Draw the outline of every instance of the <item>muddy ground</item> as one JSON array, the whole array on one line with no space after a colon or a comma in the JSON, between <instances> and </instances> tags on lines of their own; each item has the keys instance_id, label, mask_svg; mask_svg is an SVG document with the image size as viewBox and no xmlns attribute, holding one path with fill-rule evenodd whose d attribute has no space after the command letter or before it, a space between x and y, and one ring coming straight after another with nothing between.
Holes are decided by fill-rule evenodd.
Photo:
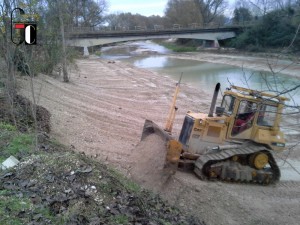
<instances>
[{"instance_id":1,"label":"muddy ground","mask_svg":"<svg viewBox=\"0 0 300 225\"><path fill-rule=\"evenodd\" d=\"M52 135L63 143L70 146L77 151L80 151L111 164L128 176L136 179L145 186L162 194L162 197L186 211L192 212L197 215L207 223L212 225L229 224L299 224L300 216L300 196L299 181L280 181L277 185L263 186L201 181L192 174L181 172L177 172L175 176L162 182L153 175L158 168L162 156L160 150L165 144L159 141L151 140L152 146L142 148L139 142L145 118L155 121L160 127L164 125L176 81L164 76L117 61L113 62L97 59L83 59L77 61L78 70L71 72L71 82L67 84L57 78L41 75L34 80L37 96L37 102L48 109L52 116ZM178 98L177 105L179 109L174 125L174 136L178 136L186 110L207 112L210 105L211 95L209 90L198 90L184 83ZM22 88L21 92L25 95L30 97L29 84L29 78L22 78L19 83ZM300 160L299 146L284 153L279 157L289 156ZM296 143L299 133L292 132L289 137L292 143ZM156 156L158 161L149 169L149 160ZM294 124L298 117L294 118L287 118L285 124Z\"/></svg>"}]
</instances>

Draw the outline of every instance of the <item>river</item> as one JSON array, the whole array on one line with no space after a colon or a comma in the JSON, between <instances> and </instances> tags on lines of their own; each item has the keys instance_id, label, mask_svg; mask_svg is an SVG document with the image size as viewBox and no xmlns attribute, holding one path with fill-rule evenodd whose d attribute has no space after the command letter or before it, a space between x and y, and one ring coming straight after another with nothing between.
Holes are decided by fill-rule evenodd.
<instances>
[{"instance_id":1,"label":"river","mask_svg":"<svg viewBox=\"0 0 300 225\"><path fill-rule=\"evenodd\" d=\"M199 89L206 90L213 90L216 83L220 81L223 90L232 84L258 90L268 90L268 85L280 91L290 88L300 83L299 79L282 74L277 74L274 76L269 72L264 72L251 70L224 64L220 64L200 61L189 59L179 59L174 57L170 57L170 54L174 55L175 53L151 41L141 41L137 42L132 42L110 47L102 47L101 58L113 60L121 60L132 64L137 67L155 71L164 75L168 75L177 81L182 73L183 75L182 83L187 83ZM285 96L294 100L290 102L293 106L295 104L300 105L300 90L295 90Z\"/></svg>"}]
</instances>

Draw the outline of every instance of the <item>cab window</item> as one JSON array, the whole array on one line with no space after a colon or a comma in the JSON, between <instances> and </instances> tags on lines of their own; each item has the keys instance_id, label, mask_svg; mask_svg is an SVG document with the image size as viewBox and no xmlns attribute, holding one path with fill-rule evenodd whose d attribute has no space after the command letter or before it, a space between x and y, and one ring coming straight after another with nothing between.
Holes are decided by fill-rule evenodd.
<instances>
[{"instance_id":1,"label":"cab window","mask_svg":"<svg viewBox=\"0 0 300 225\"><path fill-rule=\"evenodd\" d=\"M239 106L238 113L239 114L244 114L255 113L257 110L257 104L252 102L243 100L244 101L241 101Z\"/></svg>"},{"instance_id":2,"label":"cab window","mask_svg":"<svg viewBox=\"0 0 300 225\"><path fill-rule=\"evenodd\" d=\"M236 135L252 127L255 114L257 110L257 104L253 102L244 100L242 100L239 105L238 111L237 114L232 131L232 135Z\"/></svg>"},{"instance_id":3,"label":"cab window","mask_svg":"<svg viewBox=\"0 0 300 225\"><path fill-rule=\"evenodd\" d=\"M234 102L235 98L234 97L229 95L225 95L223 98L221 106L225 109L224 112L228 114L232 114L234 107Z\"/></svg>"},{"instance_id":4,"label":"cab window","mask_svg":"<svg viewBox=\"0 0 300 225\"><path fill-rule=\"evenodd\" d=\"M262 105L260 108L258 117L257 122L258 125L261 126L266 126L270 127L274 126L275 120L276 120L277 108L276 106L266 105Z\"/></svg>"}]
</instances>

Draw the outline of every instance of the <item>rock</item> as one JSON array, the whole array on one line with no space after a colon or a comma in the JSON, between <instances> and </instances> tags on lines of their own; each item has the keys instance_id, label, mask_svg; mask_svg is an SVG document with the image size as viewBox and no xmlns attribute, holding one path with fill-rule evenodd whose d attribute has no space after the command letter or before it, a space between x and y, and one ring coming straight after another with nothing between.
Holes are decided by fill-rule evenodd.
<instances>
[{"instance_id":1,"label":"rock","mask_svg":"<svg viewBox=\"0 0 300 225\"><path fill-rule=\"evenodd\" d=\"M20 163L18 159L17 159L13 156L11 156L5 160L0 166L1 169L4 170L11 168L19 164Z\"/></svg>"}]
</instances>

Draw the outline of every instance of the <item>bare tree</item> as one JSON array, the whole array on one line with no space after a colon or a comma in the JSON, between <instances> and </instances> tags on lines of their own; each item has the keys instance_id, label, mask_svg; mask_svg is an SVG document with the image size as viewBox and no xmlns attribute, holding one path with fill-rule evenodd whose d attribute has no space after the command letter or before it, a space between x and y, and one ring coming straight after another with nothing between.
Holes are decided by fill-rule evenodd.
<instances>
[{"instance_id":1,"label":"bare tree","mask_svg":"<svg viewBox=\"0 0 300 225\"><path fill-rule=\"evenodd\" d=\"M222 15L227 6L227 2L224 0L194 0L195 3L198 10L200 11L202 18L203 25L207 25L215 20L218 16Z\"/></svg>"},{"instance_id":2,"label":"bare tree","mask_svg":"<svg viewBox=\"0 0 300 225\"><path fill-rule=\"evenodd\" d=\"M235 8L234 12L232 13L234 14L233 19L233 23L236 24L243 24L243 23L251 21L253 18L248 8L240 7L239 8Z\"/></svg>"},{"instance_id":3,"label":"bare tree","mask_svg":"<svg viewBox=\"0 0 300 225\"><path fill-rule=\"evenodd\" d=\"M36 105L34 89L33 84L33 79L34 73L31 69L31 65L35 63L29 63L31 57L32 62L34 61L34 56L33 46L24 45L20 43L16 44L12 41L14 38L14 33L11 29L11 12L18 11L12 16L23 17L19 14L18 10L14 10L17 6L13 2L6 0L2 1L4 2L0 2L0 50L0 64L3 59L5 63L4 71L0 70L0 79L3 79L5 84L5 101L9 104L11 117L16 127L22 126L23 124L17 123L16 108L21 107L17 105L21 104L18 100L16 82L16 74L18 70L25 75L29 76L31 80L31 91L33 102L30 106L31 108L30 115L33 119L34 123L33 123L35 130L35 143L34 143L36 150L38 145L37 140L38 132L37 128ZM22 110L26 110L22 108Z\"/></svg>"},{"instance_id":4,"label":"bare tree","mask_svg":"<svg viewBox=\"0 0 300 225\"><path fill-rule=\"evenodd\" d=\"M263 16L267 13L273 10L286 9L284 8L291 7L297 4L297 0L242 0L238 2L248 2L250 7L252 8L252 12L258 16Z\"/></svg>"},{"instance_id":5,"label":"bare tree","mask_svg":"<svg viewBox=\"0 0 300 225\"><path fill-rule=\"evenodd\" d=\"M4 60L5 64L5 70L1 72L1 77L3 77L5 89L4 88L5 92L6 100L9 102L11 115L13 119L15 125L16 125L16 121L14 113L14 99L16 94L15 71L15 66L13 61L14 57L14 53L16 48L11 42L10 27L10 13L15 6L13 3L7 0L3 0L5 1L0 2L0 19L1 17L0 24L0 60Z\"/></svg>"},{"instance_id":6,"label":"bare tree","mask_svg":"<svg viewBox=\"0 0 300 225\"><path fill-rule=\"evenodd\" d=\"M107 2L104 0L96 0L98 1L90 0L83 0L82 3L82 7L81 9L83 21L82 22L82 26L90 26L92 27L97 26L104 22L104 13L107 9Z\"/></svg>"},{"instance_id":7,"label":"bare tree","mask_svg":"<svg viewBox=\"0 0 300 225\"><path fill-rule=\"evenodd\" d=\"M66 5L65 9L68 14L68 25L88 27L93 27L98 26L103 23L105 19L104 15L108 8L108 5L106 0L65 0L64 3Z\"/></svg>"},{"instance_id":8,"label":"bare tree","mask_svg":"<svg viewBox=\"0 0 300 225\"><path fill-rule=\"evenodd\" d=\"M58 1L56 2L58 9L59 19L60 23L60 27L62 46L62 62L63 78L64 82L69 82L69 78L67 68L66 50L65 37L64 26L63 13L63 9L65 8L63 3L65 2L61 1Z\"/></svg>"},{"instance_id":9,"label":"bare tree","mask_svg":"<svg viewBox=\"0 0 300 225\"><path fill-rule=\"evenodd\" d=\"M166 21L168 26L175 24L179 24L185 27L189 26L189 24L196 23L202 24L202 17L193 0L169 0L167 4L165 9L165 13Z\"/></svg>"}]
</instances>

